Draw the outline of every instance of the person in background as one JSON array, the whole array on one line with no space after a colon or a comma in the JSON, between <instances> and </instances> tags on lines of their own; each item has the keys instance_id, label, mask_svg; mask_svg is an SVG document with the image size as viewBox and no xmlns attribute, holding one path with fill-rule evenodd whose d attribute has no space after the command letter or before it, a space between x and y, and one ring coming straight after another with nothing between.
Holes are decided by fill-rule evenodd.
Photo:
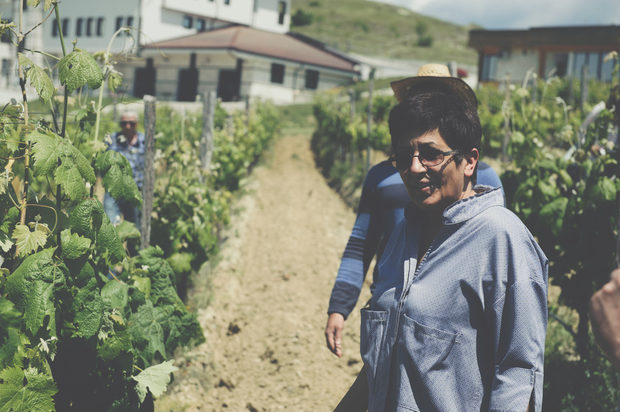
<instances>
[{"instance_id":1,"label":"person in background","mask_svg":"<svg viewBox=\"0 0 620 412\"><path fill-rule=\"evenodd\" d=\"M112 150L121 153L128 161L131 166L134 180L139 190L142 191L145 160L145 138L143 134L137 131L138 114L133 111L125 111L121 116L120 125L121 131L112 134L107 150ZM117 224L121 221L121 216L126 220L132 222L140 229L140 225L141 209L132 205L120 199L118 201L105 192L103 205L107 216L113 224Z\"/></svg>"},{"instance_id":2,"label":"person in background","mask_svg":"<svg viewBox=\"0 0 620 412\"><path fill-rule=\"evenodd\" d=\"M590 304L590 314L593 333L598 343L613 364L620 369L620 267L611 272L610 281L606 284L591 297Z\"/></svg>"}]
</instances>

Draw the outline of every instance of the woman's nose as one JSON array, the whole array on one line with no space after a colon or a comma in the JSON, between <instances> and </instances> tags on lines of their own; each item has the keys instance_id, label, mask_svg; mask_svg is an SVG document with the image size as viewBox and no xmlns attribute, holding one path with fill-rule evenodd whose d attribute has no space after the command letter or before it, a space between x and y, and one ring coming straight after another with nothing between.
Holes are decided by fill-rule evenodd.
<instances>
[{"instance_id":1,"label":"woman's nose","mask_svg":"<svg viewBox=\"0 0 620 412\"><path fill-rule=\"evenodd\" d=\"M409 167L409 171L412 173L426 173L426 169L422 164L419 159L419 155L416 155L412 157L411 162Z\"/></svg>"}]
</instances>

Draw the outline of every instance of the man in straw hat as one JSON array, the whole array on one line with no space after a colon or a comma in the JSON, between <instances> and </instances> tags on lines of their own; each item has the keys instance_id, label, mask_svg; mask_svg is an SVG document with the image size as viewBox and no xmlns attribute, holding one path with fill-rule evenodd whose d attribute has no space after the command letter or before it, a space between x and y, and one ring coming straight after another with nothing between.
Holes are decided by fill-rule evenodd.
<instances>
[{"instance_id":1,"label":"man in straw hat","mask_svg":"<svg viewBox=\"0 0 620 412\"><path fill-rule=\"evenodd\" d=\"M399 103L391 110L389 123L396 166L411 200L403 219L395 225L378 264L373 295L369 305L362 310L361 350L366 372L369 411L416 410L540 410L542 403L542 373L547 310L546 303L547 260L531 235L515 215L504 208L501 190L475 184L481 133L475 94L461 79L435 75L445 70L438 66L424 66L418 76L394 82L392 86ZM345 397L338 410L355 410L345 406ZM363 405L353 405L363 411Z\"/></svg>"}]
</instances>

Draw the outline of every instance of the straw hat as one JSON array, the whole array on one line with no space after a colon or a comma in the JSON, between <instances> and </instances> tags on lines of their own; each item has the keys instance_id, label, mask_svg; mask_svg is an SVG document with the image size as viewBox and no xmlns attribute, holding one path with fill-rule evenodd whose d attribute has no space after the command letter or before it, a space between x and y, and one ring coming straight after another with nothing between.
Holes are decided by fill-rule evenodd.
<instances>
[{"instance_id":1,"label":"straw hat","mask_svg":"<svg viewBox=\"0 0 620 412\"><path fill-rule=\"evenodd\" d=\"M391 82L391 86L394 92L396 98L399 102L409 96L424 92L438 90L450 94L454 94L463 99L466 104L477 107L477 100L474 92L462 79L455 77L451 77L448 67L445 65L432 63L421 66L416 76L403 79Z\"/></svg>"}]
</instances>

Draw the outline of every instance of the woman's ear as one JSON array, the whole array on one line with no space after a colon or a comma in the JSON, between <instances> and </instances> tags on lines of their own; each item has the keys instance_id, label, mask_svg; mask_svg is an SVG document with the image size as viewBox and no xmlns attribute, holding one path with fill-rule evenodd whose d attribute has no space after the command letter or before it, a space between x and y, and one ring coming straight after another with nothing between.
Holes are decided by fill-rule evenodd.
<instances>
[{"instance_id":1,"label":"woman's ear","mask_svg":"<svg viewBox=\"0 0 620 412\"><path fill-rule=\"evenodd\" d=\"M466 162L464 172L465 176L470 177L470 179L473 175L475 171L476 166L479 159L479 153L478 149L474 148L473 147L469 153L465 155L465 160Z\"/></svg>"}]
</instances>

